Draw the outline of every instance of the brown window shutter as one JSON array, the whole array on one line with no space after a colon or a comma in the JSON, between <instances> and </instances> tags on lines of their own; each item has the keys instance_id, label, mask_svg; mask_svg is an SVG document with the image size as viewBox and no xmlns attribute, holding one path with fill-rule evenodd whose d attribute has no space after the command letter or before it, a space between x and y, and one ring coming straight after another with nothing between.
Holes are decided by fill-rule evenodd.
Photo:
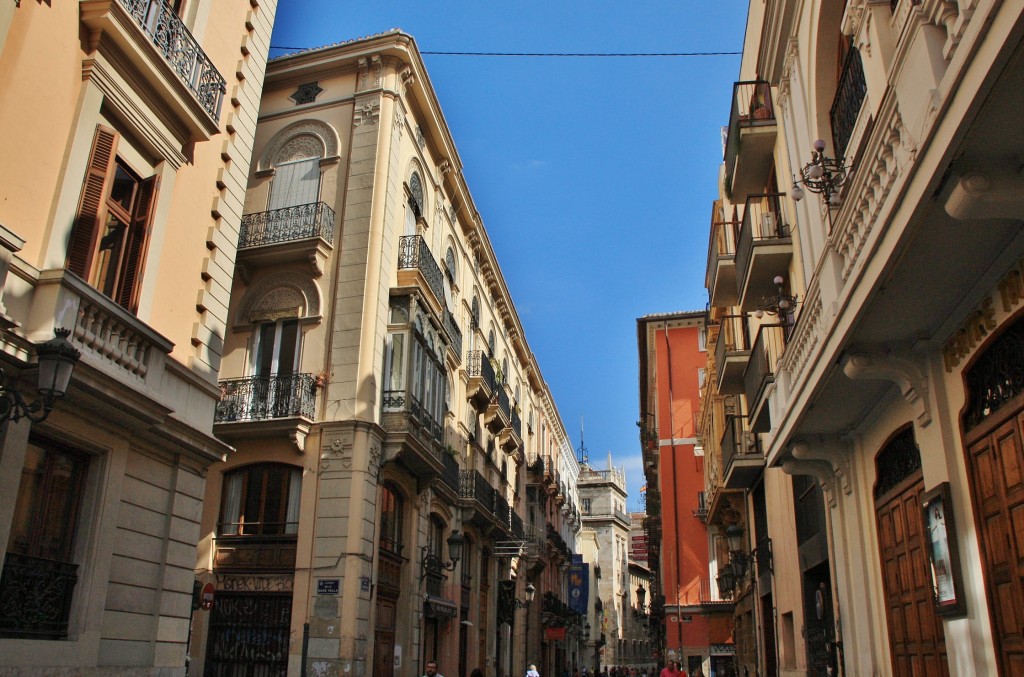
<instances>
[{"instance_id":1,"label":"brown window shutter","mask_svg":"<svg viewBox=\"0 0 1024 677\"><path fill-rule=\"evenodd\" d=\"M111 129L98 125L95 135L79 205L68 248L67 260L65 266L69 270L88 280L93 257L94 243L104 210L107 178L113 175L118 134Z\"/></svg>"},{"instance_id":2,"label":"brown window shutter","mask_svg":"<svg viewBox=\"0 0 1024 677\"><path fill-rule=\"evenodd\" d=\"M133 216L126 249L117 299L117 303L135 314L139 301L139 285L145 261L145 255L152 216L155 209L159 177L155 175L140 183L135 212Z\"/></svg>"}]
</instances>

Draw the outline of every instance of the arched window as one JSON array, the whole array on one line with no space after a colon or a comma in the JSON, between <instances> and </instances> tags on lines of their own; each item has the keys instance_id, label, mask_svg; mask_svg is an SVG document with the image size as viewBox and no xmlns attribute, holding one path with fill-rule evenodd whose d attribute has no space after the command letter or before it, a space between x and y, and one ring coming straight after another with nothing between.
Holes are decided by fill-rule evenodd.
<instances>
[{"instance_id":1,"label":"arched window","mask_svg":"<svg viewBox=\"0 0 1024 677\"><path fill-rule=\"evenodd\" d=\"M221 516L218 533L222 536L297 535L298 528L302 473L300 468L284 464L267 463L247 466L225 473L224 481Z\"/></svg>"},{"instance_id":2,"label":"arched window","mask_svg":"<svg viewBox=\"0 0 1024 677\"><path fill-rule=\"evenodd\" d=\"M405 508L404 499L393 484L385 483L381 488L380 517L380 540L379 545L380 549L397 555L401 554L403 543L403 516Z\"/></svg>"},{"instance_id":3,"label":"arched window","mask_svg":"<svg viewBox=\"0 0 1024 677\"><path fill-rule=\"evenodd\" d=\"M480 306L479 299L474 295L471 305L472 321L471 328L475 330L479 328L480 324Z\"/></svg>"},{"instance_id":4,"label":"arched window","mask_svg":"<svg viewBox=\"0 0 1024 677\"><path fill-rule=\"evenodd\" d=\"M488 343L489 357L494 358L495 354L496 339L494 330L490 328L488 335Z\"/></svg>"},{"instance_id":5,"label":"arched window","mask_svg":"<svg viewBox=\"0 0 1024 677\"><path fill-rule=\"evenodd\" d=\"M323 145L319 138L309 133L300 133L287 140L273 159L275 171L268 204L269 211L319 202L321 177L320 164L324 150Z\"/></svg>"}]
</instances>

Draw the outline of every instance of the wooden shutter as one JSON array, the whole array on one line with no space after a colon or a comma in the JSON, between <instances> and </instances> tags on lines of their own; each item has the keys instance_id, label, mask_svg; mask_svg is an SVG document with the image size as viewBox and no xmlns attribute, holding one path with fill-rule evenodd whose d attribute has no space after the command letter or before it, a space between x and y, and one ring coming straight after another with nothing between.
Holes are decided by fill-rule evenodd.
<instances>
[{"instance_id":1,"label":"wooden shutter","mask_svg":"<svg viewBox=\"0 0 1024 677\"><path fill-rule=\"evenodd\" d=\"M119 135L111 129L97 125L80 201L70 239L65 267L88 281L94 252L94 244L104 210L107 179L112 176L116 157L116 148Z\"/></svg>"},{"instance_id":2,"label":"wooden shutter","mask_svg":"<svg viewBox=\"0 0 1024 677\"><path fill-rule=\"evenodd\" d=\"M136 312L139 300L139 285L145 261L145 255L152 216L155 209L159 177L155 175L140 182L136 205L133 215L124 254L121 279L117 292L117 303L132 312Z\"/></svg>"}]
</instances>

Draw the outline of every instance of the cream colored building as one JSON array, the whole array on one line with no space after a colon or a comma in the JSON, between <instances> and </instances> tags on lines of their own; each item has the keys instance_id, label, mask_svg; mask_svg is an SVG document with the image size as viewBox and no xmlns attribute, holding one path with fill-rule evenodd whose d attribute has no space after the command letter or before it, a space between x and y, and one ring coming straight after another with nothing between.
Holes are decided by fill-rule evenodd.
<instances>
[{"instance_id":1,"label":"cream colored building","mask_svg":"<svg viewBox=\"0 0 1024 677\"><path fill-rule=\"evenodd\" d=\"M734 551L748 572L737 582L737 644L743 627L753 627L740 662L767 675L821 674L830 668L851 675L1015 675L1024 672L1024 570L1019 515L1024 505L1021 399L1024 208L1021 171L1024 135L1014 120L1024 85L1024 5L1019 2L904 0L831 3L753 2L726 143L722 201L715 209L707 282L718 330L710 404L721 409L705 419L705 450L711 449L712 514L722 526L740 526L743 543Z\"/></svg>"},{"instance_id":2,"label":"cream colored building","mask_svg":"<svg viewBox=\"0 0 1024 677\"><path fill-rule=\"evenodd\" d=\"M152 0L82 0L78 2L5 2L0 13L0 156L0 291L0 358L6 404L18 389L29 402L36 401L35 347L63 327L80 356L67 393L44 421L15 415L0 428L0 541L5 547L0 584L0 670L7 674L184 674L193 594L195 557L207 469L231 450L213 435L214 410L220 395L217 380L229 321L227 310L259 97L277 1L178 0L170 5Z\"/></svg>"},{"instance_id":3,"label":"cream colored building","mask_svg":"<svg viewBox=\"0 0 1024 677\"><path fill-rule=\"evenodd\" d=\"M394 31L274 59L268 67L244 203L235 281L231 289L216 433L238 450L211 470L206 488L198 566L200 579L216 591L211 613L198 613L193 638L194 674L217 675L240 664L281 673L335 675L421 675L426 661L437 660L442 675L465 675L478 666L488 675L525 673L524 662L539 649L544 538L525 524L544 529L543 515L528 513L527 467L561 468L568 439L505 285L494 251L461 170L461 161L412 36ZM565 482L550 493L566 501ZM530 586L537 600L525 605Z\"/></svg>"}]
</instances>

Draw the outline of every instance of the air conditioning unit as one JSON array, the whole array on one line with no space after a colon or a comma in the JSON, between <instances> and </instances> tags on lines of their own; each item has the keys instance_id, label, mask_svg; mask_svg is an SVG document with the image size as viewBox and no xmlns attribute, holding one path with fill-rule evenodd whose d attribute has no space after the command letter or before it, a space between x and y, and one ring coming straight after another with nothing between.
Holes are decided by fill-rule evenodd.
<instances>
[{"instance_id":1,"label":"air conditioning unit","mask_svg":"<svg viewBox=\"0 0 1024 677\"><path fill-rule=\"evenodd\" d=\"M752 453L756 450L757 440L757 433L750 431L745 431L743 434L743 449L744 453Z\"/></svg>"}]
</instances>

